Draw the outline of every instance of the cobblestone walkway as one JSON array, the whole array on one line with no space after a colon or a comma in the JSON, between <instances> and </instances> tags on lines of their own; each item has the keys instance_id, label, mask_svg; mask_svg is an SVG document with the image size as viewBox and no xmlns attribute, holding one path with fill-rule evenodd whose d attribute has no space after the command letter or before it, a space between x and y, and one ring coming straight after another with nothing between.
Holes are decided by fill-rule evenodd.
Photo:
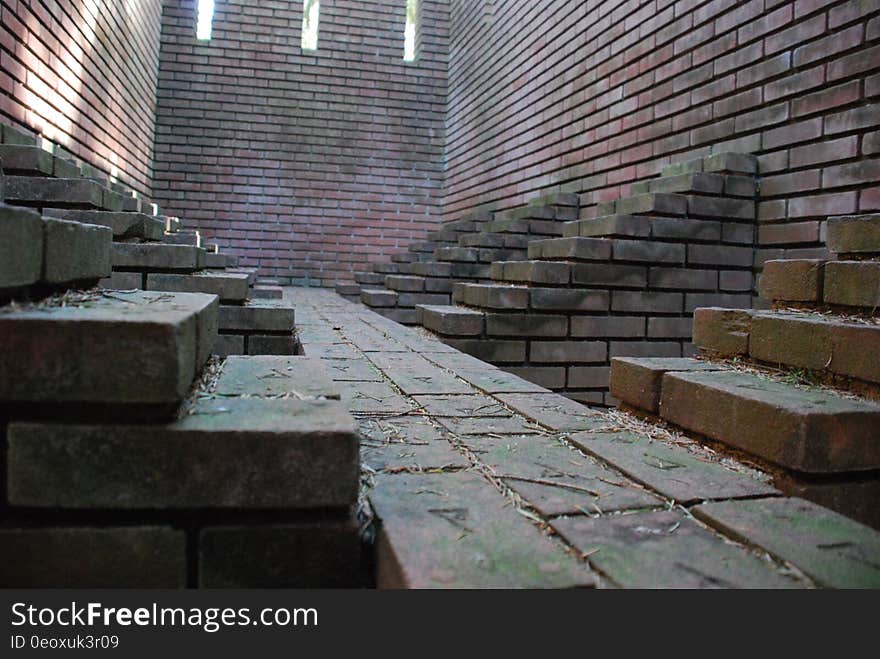
<instances>
[{"instance_id":1,"label":"cobblestone walkway","mask_svg":"<svg viewBox=\"0 0 880 659\"><path fill-rule=\"evenodd\" d=\"M305 354L322 360L358 420L363 438L361 454L366 512L376 521L379 587L825 587L880 586L880 533L804 500L782 497L768 477L682 436L618 411L592 410L453 349L420 330L406 328L324 289L286 288L284 297L296 306L296 323Z\"/></svg>"}]
</instances>

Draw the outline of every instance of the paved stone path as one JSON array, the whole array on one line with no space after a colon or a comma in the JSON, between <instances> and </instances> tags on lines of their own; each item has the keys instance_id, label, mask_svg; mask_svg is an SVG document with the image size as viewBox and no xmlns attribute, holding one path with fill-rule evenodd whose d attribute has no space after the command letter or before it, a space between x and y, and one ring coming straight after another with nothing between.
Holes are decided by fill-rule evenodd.
<instances>
[{"instance_id":1,"label":"paved stone path","mask_svg":"<svg viewBox=\"0 0 880 659\"><path fill-rule=\"evenodd\" d=\"M284 298L295 305L299 337L306 355L321 360L361 426L364 512L376 520L379 587L751 587L880 586L880 533L806 501L783 497L772 485L769 477L683 437L620 412L592 410L451 348L418 329L407 328L323 289L285 288Z\"/></svg>"}]
</instances>

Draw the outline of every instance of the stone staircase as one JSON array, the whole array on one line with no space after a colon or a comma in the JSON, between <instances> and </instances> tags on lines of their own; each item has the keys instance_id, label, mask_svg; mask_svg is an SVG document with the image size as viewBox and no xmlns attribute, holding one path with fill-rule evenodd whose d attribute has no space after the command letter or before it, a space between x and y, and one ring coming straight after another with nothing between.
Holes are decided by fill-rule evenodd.
<instances>
[{"instance_id":1,"label":"stone staircase","mask_svg":"<svg viewBox=\"0 0 880 659\"><path fill-rule=\"evenodd\" d=\"M186 229L179 218L160 216L152 205L116 183L86 176L76 164L48 152L32 139L33 144L0 144L0 156L9 155L10 163L3 162L4 170L13 174L5 177L5 199L10 204L39 211L43 215L46 235L45 248L53 253L46 261L52 269L42 273L43 291L75 281L91 280L108 289L216 294L220 299L219 334L215 349L218 355L247 354L293 355L297 353L293 307L281 300L281 287L256 286L256 269L239 267L235 256L222 254L217 245L203 246L200 232ZM22 227L20 239L27 243L26 221L18 220ZM28 142L27 136L6 130L19 142ZM78 263L69 262L73 254L81 255ZM105 234L113 235L108 250Z\"/></svg>"},{"instance_id":2,"label":"stone staircase","mask_svg":"<svg viewBox=\"0 0 880 659\"><path fill-rule=\"evenodd\" d=\"M679 358L694 353L690 340L693 311L699 307L717 305L751 308L755 281L752 273L755 235L756 159L746 155L725 153L666 167L662 177L633 186L631 196L598 206L598 217L563 223L562 236L528 241L528 260L496 260L489 268L489 281L454 285L451 305L419 305L420 323L453 346L584 403L611 405L616 401L608 394L609 361L616 356L662 356Z\"/></svg>"},{"instance_id":3,"label":"stone staircase","mask_svg":"<svg viewBox=\"0 0 880 659\"><path fill-rule=\"evenodd\" d=\"M211 357L225 315L245 314L241 324L253 323L262 310L243 305L221 305L218 295L191 286L187 293L162 284L151 290L115 290L93 286L97 281L133 273L149 287L155 262L145 262L144 270L112 272L119 246L133 246L171 258L165 248L189 248L184 272L197 272L198 246L160 242L158 219L93 198L52 196L59 180L30 173L11 177L14 191L5 197L30 208L0 205L0 436L4 458L0 502L0 582L3 587L319 587L360 585L360 541L353 511L359 484L358 431L338 392L317 361L295 356ZM46 170L46 158L29 150L28 157ZM95 187L79 181L65 184L72 190ZM63 207L63 218L34 211L55 212L54 203ZM29 161L22 155L15 172ZM0 175L0 199L6 178Z\"/></svg>"},{"instance_id":4,"label":"stone staircase","mask_svg":"<svg viewBox=\"0 0 880 659\"><path fill-rule=\"evenodd\" d=\"M880 369L876 358L880 350L880 215L828 218L827 245L837 256L833 260L799 259L768 261L759 282L760 294L773 304L769 310L705 308L696 311L693 341L704 357L698 360L614 360L611 378L612 393L626 404L735 451L773 471L779 488L880 528Z\"/></svg>"},{"instance_id":5,"label":"stone staircase","mask_svg":"<svg viewBox=\"0 0 880 659\"><path fill-rule=\"evenodd\" d=\"M408 325L419 324L418 305L449 305L454 284L489 281L490 266L493 261L526 259L529 242L535 239L562 236L562 222L578 218L578 196L558 194L534 199L525 207L499 213L478 213L444 224L440 230L429 234L427 241L412 244L407 252L392 257L392 263L376 264L374 273L355 275L356 285L342 283L337 286L336 291L349 299L358 299L381 315Z\"/></svg>"}]
</instances>

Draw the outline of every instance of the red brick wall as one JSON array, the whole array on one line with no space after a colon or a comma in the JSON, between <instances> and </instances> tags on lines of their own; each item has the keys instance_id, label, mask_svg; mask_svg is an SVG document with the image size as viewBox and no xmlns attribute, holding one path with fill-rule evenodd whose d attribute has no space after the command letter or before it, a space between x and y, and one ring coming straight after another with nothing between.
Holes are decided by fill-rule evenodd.
<instances>
[{"instance_id":1,"label":"red brick wall","mask_svg":"<svg viewBox=\"0 0 880 659\"><path fill-rule=\"evenodd\" d=\"M221 0L217 2L211 43L195 41L195 0L165 0L157 117L155 195L164 211L181 216L264 274L303 283L329 285L372 261L384 260L439 223L442 181L448 9L444 0L422 0L421 56L416 63L403 63L405 0L322 0L318 51L301 51L301 0Z\"/></svg>"},{"instance_id":2,"label":"red brick wall","mask_svg":"<svg viewBox=\"0 0 880 659\"><path fill-rule=\"evenodd\" d=\"M658 173L663 164L725 150L759 153L763 173L759 259L784 254L783 249L820 245L820 219L827 215L880 210L880 4L875 0L710 0L606 0L591 2L560 0L451 0L449 95L445 216L451 218L483 202L500 209L520 204L536 194L559 190L580 193L585 218L594 214L593 204L627 194L631 183Z\"/></svg>"},{"instance_id":3,"label":"red brick wall","mask_svg":"<svg viewBox=\"0 0 880 659\"><path fill-rule=\"evenodd\" d=\"M41 134L83 160L109 173L118 172L119 181L149 195L151 178L156 77L158 61L161 0L1 0L0 5L0 114L2 118Z\"/></svg>"}]
</instances>

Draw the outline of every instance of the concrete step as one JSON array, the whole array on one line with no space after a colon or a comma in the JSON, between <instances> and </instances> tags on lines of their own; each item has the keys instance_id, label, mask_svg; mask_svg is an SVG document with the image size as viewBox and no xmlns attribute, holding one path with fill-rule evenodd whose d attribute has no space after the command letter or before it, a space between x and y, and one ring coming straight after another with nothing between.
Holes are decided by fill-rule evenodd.
<instances>
[{"instance_id":1,"label":"concrete step","mask_svg":"<svg viewBox=\"0 0 880 659\"><path fill-rule=\"evenodd\" d=\"M640 215L677 216L693 218L703 218L741 222L751 222L755 220L756 207L753 199L723 197L713 197L698 195L687 195L671 193L645 193L622 198L615 201L599 204L597 208L599 215Z\"/></svg>"},{"instance_id":2,"label":"concrete step","mask_svg":"<svg viewBox=\"0 0 880 659\"><path fill-rule=\"evenodd\" d=\"M813 305L821 304L860 308L856 311L874 314L880 306L880 261L865 260L851 261L827 261L820 259L793 259L789 260L773 260L765 262L759 284L759 292L762 298L775 302L807 303Z\"/></svg>"},{"instance_id":3,"label":"concrete step","mask_svg":"<svg viewBox=\"0 0 880 659\"><path fill-rule=\"evenodd\" d=\"M188 393L193 379L210 354L217 331L217 300L213 296L197 294L164 294L119 291L110 293L90 292L67 298L50 298L47 302L6 310L0 314L0 370L5 374L0 380L0 402L12 403L64 404L78 406L157 406L167 413L167 406L178 404Z\"/></svg>"},{"instance_id":4,"label":"concrete step","mask_svg":"<svg viewBox=\"0 0 880 659\"><path fill-rule=\"evenodd\" d=\"M659 193L702 194L709 195L754 198L757 191L757 183L754 176L741 176L715 173L695 172L651 179L633 184L630 189L630 194Z\"/></svg>"},{"instance_id":5,"label":"concrete step","mask_svg":"<svg viewBox=\"0 0 880 659\"><path fill-rule=\"evenodd\" d=\"M167 273L149 273L146 278L146 286L148 291L204 293L217 295L223 303L241 303L247 299L249 290L248 275L244 273L213 271L199 271L191 274Z\"/></svg>"},{"instance_id":6,"label":"concrete step","mask_svg":"<svg viewBox=\"0 0 880 659\"><path fill-rule=\"evenodd\" d=\"M258 275L258 269L251 267L231 267L226 269L228 273L239 274L246 274L248 286L252 286L257 283Z\"/></svg>"},{"instance_id":7,"label":"concrete step","mask_svg":"<svg viewBox=\"0 0 880 659\"><path fill-rule=\"evenodd\" d=\"M263 300L249 300L243 304L228 305L224 304L220 305L218 315L218 330L225 334L258 334L262 335L275 334L290 337L295 330L295 309L291 304L281 301L261 299Z\"/></svg>"},{"instance_id":8,"label":"concrete step","mask_svg":"<svg viewBox=\"0 0 880 659\"><path fill-rule=\"evenodd\" d=\"M400 269L400 264L386 262L374 264L372 268L375 273L382 274L395 274L399 273Z\"/></svg>"},{"instance_id":9,"label":"concrete step","mask_svg":"<svg viewBox=\"0 0 880 659\"><path fill-rule=\"evenodd\" d=\"M373 308L381 307L386 308L397 307L398 293L394 291L382 289L372 289L364 288L361 293L361 301L366 305Z\"/></svg>"},{"instance_id":10,"label":"concrete step","mask_svg":"<svg viewBox=\"0 0 880 659\"><path fill-rule=\"evenodd\" d=\"M482 248L460 247L446 247L444 248L438 248L435 253L438 261L457 263L480 263L489 264L498 260L513 260L526 257L526 250L522 249L502 249Z\"/></svg>"},{"instance_id":11,"label":"concrete step","mask_svg":"<svg viewBox=\"0 0 880 659\"><path fill-rule=\"evenodd\" d=\"M654 264L685 264L687 260L687 250L685 244L634 239L575 238L558 238L532 242L529 247L529 258L550 260L561 259L589 261L604 261L645 263Z\"/></svg>"},{"instance_id":12,"label":"concrete step","mask_svg":"<svg viewBox=\"0 0 880 659\"><path fill-rule=\"evenodd\" d=\"M220 398L204 395L179 420L163 425L59 425L44 423L11 423L8 429L8 501L11 506L34 508L109 510L298 510L347 508L355 502L358 486L358 438L355 423L339 401L299 399L294 395L301 380L310 380L310 370L293 379L275 377L276 369L287 376L287 362L278 362L268 370L270 377L254 382L268 365L253 370L251 393L239 396L229 393L242 383L239 371L219 382L228 392ZM279 378L285 382L285 397L278 397Z\"/></svg>"},{"instance_id":13,"label":"concrete step","mask_svg":"<svg viewBox=\"0 0 880 659\"><path fill-rule=\"evenodd\" d=\"M109 228L102 226L49 218L44 218L44 261L41 279L46 284L57 285L80 281L96 281L111 274L111 258L112 232Z\"/></svg>"},{"instance_id":14,"label":"concrete step","mask_svg":"<svg viewBox=\"0 0 880 659\"><path fill-rule=\"evenodd\" d=\"M349 282L337 282L334 288L337 293L347 299L360 296L361 288L360 284Z\"/></svg>"},{"instance_id":15,"label":"concrete step","mask_svg":"<svg viewBox=\"0 0 880 659\"><path fill-rule=\"evenodd\" d=\"M112 265L114 270L152 272L193 272L201 269L206 266L207 255L204 251L193 246L183 245L173 245L158 243L121 243L117 242L112 244Z\"/></svg>"},{"instance_id":16,"label":"concrete step","mask_svg":"<svg viewBox=\"0 0 880 659\"><path fill-rule=\"evenodd\" d=\"M45 176L64 178L74 178L82 175L75 163L53 155L47 151L37 146L2 144L0 148L0 161L3 165L3 170L6 175Z\"/></svg>"},{"instance_id":17,"label":"concrete step","mask_svg":"<svg viewBox=\"0 0 880 659\"><path fill-rule=\"evenodd\" d=\"M442 336L458 336L469 337L482 335L485 327L485 315L481 312L448 305L421 305L417 307L419 323L426 328Z\"/></svg>"},{"instance_id":18,"label":"concrete step","mask_svg":"<svg viewBox=\"0 0 880 659\"><path fill-rule=\"evenodd\" d=\"M191 230L179 230L177 231L164 233L161 240L166 244L185 245L189 245L197 247L202 247L202 239L199 231Z\"/></svg>"},{"instance_id":19,"label":"concrete step","mask_svg":"<svg viewBox=\"0 0 880 659\"><path fill-rule=\"evenodd\" d=\"M404 264L411 263L417 259L412 253L406 252L394 254L391 258L392 262L397 263Z\"/></svg>"},{"instance_id":20,"label":"concrete step","mask_svg":"<svg viewBox=\"0 0 880 659\"><path fill-rule=\"evenodd\" d=\"M262 299L279 300L283 298L283 289L281 286L259 285L259 284L252 287L249 294L251 299Z\"/></svg>"},{"instance_id":21,"label":"concrete step","mask_svg":"<svg viewBox=\"0 0 880 659\"><path fill-rule=\"evenodd\" d=\"M677 359L669 370L665 370L660 381L659 413L662 418L678 426L728 445L791 471L813 475L871 471L880 468L880 445L876 441L876 428L880 426L880 405L863 400L848 398L819 389L807 389L754 373L729 370L705 370L696 365L684 370ZM655 362L642 369L642 375L637 375L631 365L612 360L612 371L625 366L630 372L628 377L612 374L612 393L631 403L633 399L620 382L626 382L634 389L654 392L656 388L657 371L664 369ZM641 377L642 385L632 384Z\"/></svg>"},{"instance_id":22,"label":"concrete step","mask_svg":"<svg viewBox=\"0 0 880 659\"><path fill-rule=\"evenodd\" d=\"M446 278L450 277L453 269L453 264L448 262L430 261L427 261L413 264L412 275L421 276L428 278Z\"/></svg>"},{"instance_id":23,"label":"concrete step","mask_svg":"<svg viewBox=\"0 0 880 659\"><path fill-rule=\"evenodd\" d=\"M458 284L452 297L455 302L480 309L501 310L518 310L529 311L537 315L551 311L595 312L608 311L611 297L607 291L587 291L575 289L546 288L491 284Z\"/></svg>"},{"instance_id":24,"label":"concrete step","mask_svg":"<svg viewBox=\"0 0 880 659\"><path fill-rule=\"evenodd\" d=\"M698 172L723 173L738 175L753 176L758 173L758 164L757 159L754 155L729 152L723 152L705 157L668 165L663 168L662 175L666 177Z\"/></svg>"},{"instance_id":25,"label":"concrete step","mask_svg":"<svg viewBox=\"0 0 880 659\"><path fill-rule=\"evenodd\" d=\"M880 320L845 319L818 313L782 311L747 311L703 308L696 310L694 318L694 344L707 353L725 356L747 356L758 361L795 368L809 369L820 373L825 372L873 383L880 383L880 363L865 356L880 354Z\"/></svg>"},{"instance_id":26,"label":"concrete step","mask_svg":"<svg viewBox=\"0 0 880 659\"><path fill-rule=\"evenodd\" d=\"M365 272L361 272L354 275L354 280L363 287L366 286L374 286L383 285L385 277L379 273Z\"/></svg>"},{"instance_id":27,"label":"concrete step","mask_svg":"<svg viewBox=\"0 0 880 659\"><path fill-rule=\"evenodd\" d=\"M562 262L531 260L521 261L499 261L492 264L490 274L492 281L532 284L543 284L566 285L570 283L573 264Z\"/></svg>"},{"instance_id":28,"label":"concrete step","mask_svg":"<svg viewBox=\"0 0 880 659\"><path fill-rule=\"evenodd\" d=\"M234 255L212 252L208 251L204 256L204 267L208 269L221 269L234 268L238 266L238 257Z\"/></svg>"},{"instance_id":29,"label":"concrete step","mask_svg":"<svg viewBox=\"0 0 880 659\"><path fill-rule=\"evenodd\" d=\"M82 178L54 178L30 176L5 176L5 187L6 203L41 208L51 207L91 209L118 212L126 210L127 201L125 197L106 188L93 180Z\"/></svg>"},{"instance_id":30,"label":"concrete step","mask_svg":"<svg viewBox=\"0 0 880 659\"><path fill-rule=\"evenodd\" d=\"M826 240L829 248L834 252L845 254L856 254L860 256L880 255L880 214L869 214L867 215L833 217L828 219Z\"/></svg>"},{"instance_id":31,"label":"concrete step","mask_svg":"<svg viewBox=\"0 0 880 659\"><path fill-rule=\"evenodd\" d=\"M516 249L520 250L527 249L531 236L515 234L493 233L484 233L480 233L467 235L462 237L459 242L460 247L469 247L501 249Z\"/></svg>"},{"instance_id":32,"label":"concrete step","mask_svg":"<svg viewBox=\"0 0 880 659\"><path fill-rule=\"evenodd\" d=\"M42 277L44 258L44 220L35 212L0 204L0 295L37 284ZM0 186L2 186L2 177L0 177Z\"/></svg>"},{"instance_id":33,"label":"concrete step","mask_svg":"<svg viewBox=\"0 0 880 659\"><path fill-rule=\"evenodd\" d=\"M104 226L111 228L114 239L141 239L149 241L162 241L164 234L164 223L157 217L135 212L117 212L53 209L44 210L44 216Z\"/></svg>"},{"instance_id":34,"label":"concrete step","mask_svg":"<svg viewBox=\"0 0 880 659\"><path fill-rule=\"evenodd\" d=\"M572 207L578 208L580 204L579 197L576 193L550 193L545 195L531 198L528 202L528 206L545 206Z\"/></svg>"},{"instance_id":35,"label":"concrete step","mask_svg":"<svg viewBox=\"0 0 880 659\"><path fill-rule=\"evenodd\" d=\"M482 229L486 232L513 234L523 234L537 236L561 236L563 231L564 223L554 220L550 220L519 218L508 218L495 220L485 225Z\"/></svg>"},{"instance_id":36,"label":"concrete step","mask_svg":"<svg viewBox=\"0 0 880 659\"><path fill-rule=\"evenodd\" d=\"M754 228L750 225L742 225L741 229L735 232L731 230L723 231L726 227L721 222L683 218L633 215L610 215L597 218L568 223L564 226L564 237L650 238L661 241L707 242L722 242L723 236L733 238L732 242L752 245Z\"/></svg>"},{"instance_id":37,"label":"concrete step","mask_svg":"<svg viewBox=\"0 0 880 659\"><path fill-rule=\"evenodd\" d=\"M421 292L425 290L425 277L402 275L387 275L384 284L387 289L399 292Z\"/></svg>"}]
</instances>

